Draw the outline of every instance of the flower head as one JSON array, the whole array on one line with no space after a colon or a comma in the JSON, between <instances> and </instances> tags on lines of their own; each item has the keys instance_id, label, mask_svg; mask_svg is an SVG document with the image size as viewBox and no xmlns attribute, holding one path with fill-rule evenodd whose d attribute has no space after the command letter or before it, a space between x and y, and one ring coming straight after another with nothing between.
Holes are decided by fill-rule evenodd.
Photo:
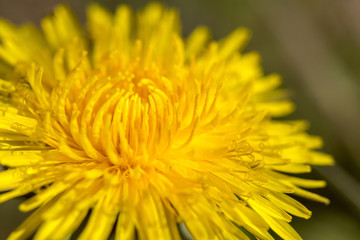
<instances>
[{"instance_id":1,"label":"flower head","mask_svg":"<svg viewBox=\"0 0 360 240\"><path fill-rule=\"evenodd\" d=\"M294 109L292 103L285 99L284 91L277 88L281 81L278 75L263 76L257 53L240 53L250 35L246 29L238 29L219 42L211 41L206 27L199 27L185 40L181 39L177 12L152 3L134 15L127 6L119 6L113 15L96 4L88 8L87 32L82 28L69 8L59 5L53 14L42 21L40 30L32 25L15 26L4 20L0 21L0 78L1 107L0 128L1 146L0 163L9 169L0 173L0 203L34 191L33 196L19 205L22 211L37 210L10 235L8 239L24 239L36 232L35 239L64 239L73 233L83 221L87 221L79 239L106 239L114 228L115 239L180 239L178 223L184 223L194 239L247 239L244 229L260 239L273 239L268 232L270 228L284 239L301 239L289 224L293 215L309 219L311 212L291 197L292 194L327 203L327 199L302 189L325 186L324 181L308 180L296 177L292 174L309 172L312 165L327 165L332 163L331 157L313 150L321 147L321 138L305 134L306 123L302 121L279 121L274 118L288 114Z\"/></svg>"}]
</instances>

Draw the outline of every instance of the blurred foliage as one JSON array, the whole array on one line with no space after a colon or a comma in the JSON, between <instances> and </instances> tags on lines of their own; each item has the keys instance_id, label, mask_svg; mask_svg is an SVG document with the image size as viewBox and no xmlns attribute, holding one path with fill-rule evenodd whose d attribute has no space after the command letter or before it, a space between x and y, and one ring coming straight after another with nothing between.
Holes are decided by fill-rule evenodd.
<instances>
[{"instance_id":1,"label":"blurred foliage","mask_svg":"<svg viewBox=\"0 0 360 240\"><path fill-rule=\"evenodd\" d=\"M265 73L278 72L283 76L285 86L298 107L296 112L289 117L293 119L308 119L311 124L310 132L322 136L325 140L325 151L335 156L337 163L335 167L315 169L311 176L316 179L326 178L330 187L317 192L331 199L330 207L302 200L313 212L311 220L295 219L293 225L305 239L357 239L360 234L360 148L356 145L360 143L360 70L358 66L360 59L360 0L276 0L272 1L264 0L162 0L166 6L177 8L180 12L185 38L197 25L206 25L211 29L214 39L220 39L239 26L244 26L251 29L253 37L245 51L257 51L261 53ZM93 1L87 0L69 1L49 0L0 0L0 16L16 23L29 21L38 23L43 16L51 12L54 6L61 2L65 2L72 6L83 22L85 22L85 6ZM4 239L27 215L18 212L17 207L20 199L0 205L0 239ZM141 7L150 1L140 0L127 0L121 1L109 0L95 1L111 9L120 3L126 3L136 9Z\"/></svg>"}]
</instances>

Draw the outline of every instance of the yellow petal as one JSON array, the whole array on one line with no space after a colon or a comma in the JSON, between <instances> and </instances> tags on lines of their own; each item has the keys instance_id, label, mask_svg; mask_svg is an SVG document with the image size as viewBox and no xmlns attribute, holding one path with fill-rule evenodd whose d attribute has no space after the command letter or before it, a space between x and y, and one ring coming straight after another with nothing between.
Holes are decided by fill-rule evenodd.
<instances>
[{"instance_id":1,"label":"yellow petal","mask_svg":"<svg viewBox=\"0 0 360 240\"><path fill-rule=\"evenodd\" d=\"M305 179L293 177L288 177L287 180L288 180L292 183L300 187L309 188L322 188L326 186L326 181L321 180L317 180Z\"/></svg>"},{"instance_id":2,"label":"yellow petal","mask_svg":"<svg viewBox=\"0 0 360 240\"><path fill-rule=\"evenodd\" d=\"M298 188L295 188L295 190L294 194L311 200L317 201L323 203L327 205L330 203L330 200L317 194Z\"/></svg>"},{"instance_id":3,"label":"yellow petal","mask_svg":"<svg viewBox=\"0 0 360 240\"><path fill-rule=\"evenodd\" d=\"M83 40L84 33L80 24L78 20L75 15L70 8L64 5L59 5L54 11L54 15L43 19L41 24L47 41L54 49L58 49L62 47L67 44L71 43L72 40L77 37Z\"/></svg>"},{"instance_id":4,"label":"yellow petal","mask_svg":"<svg viewBox=\"0 0 360 240\"><path fill-rule=\"evenodd\" d=\"M47 202L62 192L67 188L70 186L61 182L58 182L44 190L27 200L23 202L19 205L19 209L22 211L26 212L31 210L41 205L42 203Z\"/></svg>"},{"instance_id":5,"label":"yellow petal","mask_svg":"<svg viewBox=\"0 0 360 240\"><path fill-rule=\"evenodd\" d=\"M254 196L247 200L247 201L250 206L261 216L264 214L268 214L269 216L288 222L292 221L292 217L279 208L270 201L260 196Z\"/></svg>"},{"instance_id":6,"label":"yellow petal","mask_svg":"<svg viewBox=\"0 0 360 240\"><path fill-rule=\"evenodd\" d=\"M288 101L273 101L275 102L260 103L259 105L262 109L266 110L274 117L279 117L284 116L289 114L295 110L295 106L292 102Z\"/></svg>"},{"instance_id":7,"label":"yellow petal","mask_svg":"<svg viewBox=\"0 0 360 240\"><path fill-rule=\"evenodd\" d=\"M286 194L273 192L273 193L266 195L268 199L279 207L291 214L297 216L308 219L311 215L311 211L310 211L304 206L300 203L287 195Z\"/></svg>"},{"instance_id":8,"label":"yellow petal","mask_svg":"<svg viewBox=\"0 0 360 240\"><path fill-rule=\"evenodd\" d=\"M100 199L95 207L85 228L79 237L79 240L97 239L98 240L107 239L112 230L115 221L118 214L118 212L113 210L114 211L108 210L116 208L116 203L111 202L116 195L116 190L114 189L110 191L104 196Z\"/></svg>"},{"instance_id":9,"label":"yellow petal","mask_svg":"<svg viewBox=\"0 0 360 240\"><path fill-rule=\"evenodd\" d=\"M186 53L186 57L188 58L192 56L196 56L203 50L204 50L206 42L208 41L210 36L209 29L205 27L198 27L193 31L189 37L186 42L185 48Z\"/></svg>"},{"instance_id":10,"label":"yellow petal","mask_svg":"<svg viewBox=\"0 0 360 240\"><path fill-rule=\"evenodd\" d=\"M219 58L224 59L237 52L243 48L247 42L250 34L248 30L244 28L239 28L234 31L228 36L220 42L219 47Z\"/></svg>"},{"instance_id":11,"label":"yellow petal","mask_svg":"<svg viewBox=\"0 0 360 240\"><path fill-rule=\"evenodd\" d=\"M52 220L48 220L41 225L34 238L36 240L46 240L50 239L57 240L55 239L61 240L65 239L71 235L77 228L86 216L87 211L79 211L75 209L72 209L68 212L64 212L62 216L58 218Z\"/></svg>"},{"instance_id":12,"label":"yellow petal","mask_svg":"<svg viewBox=\"0 0 360 240\"><path fill-rule=\"evenodd\" d=\"M9 235L8 240L17 240L28 239L42 222L43 221L42 216L42 215L48 208L51 204L51 202L41 207L30 215L28 218Z\"/></svg>"},{"instance_id":13,"label":"yellow petal","mask_svg":"<svg viewBox=\"0 0 360 240\"><path fill-rule=\"evenodd\" d=\"M1 171L0 174L0 191L9 190L15 187L17 187L24 178L23 174L22 176L18 169L7 169L9 170Z\"/></svg>"},{"instance_id":14,"label":"yellow petal","mask_svg":"<svg viewBox=\"0 0 360 240\"><path fill-rule=\"evenodd\" d=\"M327 165L333 165L335 162L332 156L328 154L320 152L315 152L314 150L311 154L312 159L311 164L318 165L322 165L320 166Z\"/></svg>"},{"instance_id":15,"label":"yellow petal","mask_svg":"<svg viewBox=\"0 0 360 240\"><path fill-rule=\"evenodd\" d=\"M289 163L291 164L277 166L275 165L271 165L271 168L278 171L289 173L307 173L311 172L311 168L309 165L295 164Z\"/></svg>"},{"instance_id":16,"label":"yellow petal","mask_svg":"<svg viewBox=\"0 0 360 240\"><path fill-rule=\"evenodd\" d=\"M261 216L265 219L265 220L270 226L278 235L284 239L289 240L300 240L302 239L298 234L290 225L290 224L282 220L276 219L265 214Z\"/></svg>"},{"instance_id":17,"label":"yellow petal","mask_svg":"<svg viewBox=\"0 0 360 240\"><path fill-rule=\"evenodd\" d=\"M140 238L149 239L171 239L171 233L170 229L169 224L167 220L164 207L157 193L153 193L150 189L149 191L143 193L141 200L141 205L138 210L138 216L137 221Z\"/></svg>"},{"instance_id":18,"label":"yellow petal","mask_svg":"<svg viewBox=\"0 0 360 240\"><path fill-rule=\"evenodd\" d=\"M131 240L135 238L135 226L134 221L132 218L131 212L121 212L119 215L117 222L115 238L115 240Z\"/></svg>"}]
</instances>

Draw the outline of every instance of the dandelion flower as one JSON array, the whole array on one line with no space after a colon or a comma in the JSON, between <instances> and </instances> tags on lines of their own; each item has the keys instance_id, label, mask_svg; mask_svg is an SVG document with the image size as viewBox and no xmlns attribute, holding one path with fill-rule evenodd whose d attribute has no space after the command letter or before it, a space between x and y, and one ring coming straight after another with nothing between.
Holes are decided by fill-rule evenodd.
<instances>
[{"instance_id":1,"label":"dandelion flower","mask_svg":"<svg viewBox=\"0 0 360 240\"><path fill-rule=\"evenodd\" d=\"M1 109L0 124L0 163L8 169L0 173L0 202L30 193L34 194L19 206L21 211L35 211L8 238L25 239L35 234L34 239L64 239L72 235L82 222L79 239L107 239L113 230L116 239L181 239L180 226L185 226L195 239L247 239L249 233L260 239L274 239L269 233L270 228L284 239L301 239L289 223L293 216L309 218L312 212L290 196L296 195L325 203L327 199L304 189L322 187L326 182L299 178L293 174L310 172L312 165L328 165L332 163L332 157L317 151L322 145L320 138L306 134L305 121L280 121L275 118L291 113L293 105L278 87L281 81L278 75L263 75L258 54L241 52L249 37L247 29L237 29L220 42L211 41L207 27L198 27L185 41L181 38L178 12L155 3L134 14L128 6L119 6L113 15L98 5L91 5L87 12L87 30L83 29L70 9L62 5L41 22L41 30L32 25L15 26L4 20L0 20L0 105Z\"/></svg>"}]
</instances>

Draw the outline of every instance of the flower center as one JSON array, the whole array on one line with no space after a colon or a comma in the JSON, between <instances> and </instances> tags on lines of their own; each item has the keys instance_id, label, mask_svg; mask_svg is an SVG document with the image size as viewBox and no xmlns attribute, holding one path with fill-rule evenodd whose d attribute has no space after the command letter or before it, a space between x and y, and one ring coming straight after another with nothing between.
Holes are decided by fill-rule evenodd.
<instances>
[{"instance_id":1,"label":"flower center","mask_svg":"<svg viewBox=\"0 0 360 240\"><path fill-rule=\"evenodd\" d=\"M57 132L57 139L47 141L72 158L89 159L101 162L106 161L113 165L120 166L132 166L145 165L161 155L171 147L180 129L178 114L184 111L178 103L169 80L158 73L157 69L135 70L130 66L126 70L113 66L87 72L80 66L69 74L66 83L62 82L51 92L52 105L52 116L45 120L45 127L48 132L53 131Z\"/></svg>"}]
</instances>

